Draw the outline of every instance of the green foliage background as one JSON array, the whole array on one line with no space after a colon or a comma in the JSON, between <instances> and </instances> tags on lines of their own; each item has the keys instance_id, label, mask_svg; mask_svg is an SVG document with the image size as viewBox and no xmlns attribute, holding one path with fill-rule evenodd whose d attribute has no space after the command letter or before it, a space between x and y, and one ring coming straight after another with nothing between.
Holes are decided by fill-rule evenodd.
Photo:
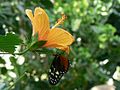
<instances>
[{"instance_id":1,"label":"green foliage background","mask_svg":"<svg viewBox=\"0 0 120 90\"><path fill-rule=\"evenodd\" d=\"M43 79L42 77L47 75L50 65L53 59L53 54L57 50L48 50L46 49L39 52L31 52L29 51L24 54L20 55L11 55L9 59L10 61L10 65L15 68L8 69L6 65L7 61L3 59L4 54L0 54L0 89L3 90L9 87L15 83L11 89L16 90L88 90L96 85L104 84L111 78L113 79L116 90L120 90L120 77L117 81L113 76L116 70L120 65L120 0L1 0L0 3L0 50L1 52L5 51L10 53L14 52L16 45L20 45L20 51L24 50L25 46L22 44L28 44L31 38L32 27L30 22L28 18L25 14L25 9L30 9L34 10L34 8L38 6L44 8L48 15L50 19L51 28L55 24L58 18L60 18L63 13L68 17L64 24L60 26L68 31L74 36L75 40L71 47L71 51L69 57L71 65L68 72L62 79L58 85L53 86L48 83L47 77ZM22 65L18 63L20 57L24 57L25 61ZM16 78L11 77L8 73L13 72L16 74ZM22 78L21 76L25 73L25 74ZM7 36L6 33L10 33ZM104 61L108 61L105 64Z\"/></svg>"}]
</instances>

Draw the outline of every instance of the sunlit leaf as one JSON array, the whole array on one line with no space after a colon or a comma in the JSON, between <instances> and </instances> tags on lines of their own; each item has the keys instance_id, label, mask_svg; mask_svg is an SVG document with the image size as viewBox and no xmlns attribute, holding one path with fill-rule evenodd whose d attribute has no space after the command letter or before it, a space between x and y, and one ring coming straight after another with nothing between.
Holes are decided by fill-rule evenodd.
<instances>
[{"instance_id":1,"label":"sunlit leaf","mask_svg":"<svg viewBox=\"0 0 120 90\"><path fill-rule=\"evenodd\" d=\"M15 51L16 45L19 45L22 41L23 40L19 39L19 37L14 34L10 33L8 33L8 34L4 36L2 35L0 35L0 51L2 51L12 53Z\"/></svg>"}]
</instances>

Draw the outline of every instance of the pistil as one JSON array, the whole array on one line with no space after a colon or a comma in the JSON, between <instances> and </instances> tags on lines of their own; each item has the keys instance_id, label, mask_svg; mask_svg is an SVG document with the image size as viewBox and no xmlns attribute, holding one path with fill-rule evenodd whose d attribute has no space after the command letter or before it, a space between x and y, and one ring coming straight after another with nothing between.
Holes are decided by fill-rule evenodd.
<instances>
[{"instance_id":1,"label":"pistil","mask_svg":"<svg viewBox=\"0 0 120 90\"><path fill-rule=\"evenodd\" d=\"M62 14L62 18L58 19L57 23L52 27L52 29L63 23L64 21L67 17L65 14Z\"/></svg>"}]
</instances>

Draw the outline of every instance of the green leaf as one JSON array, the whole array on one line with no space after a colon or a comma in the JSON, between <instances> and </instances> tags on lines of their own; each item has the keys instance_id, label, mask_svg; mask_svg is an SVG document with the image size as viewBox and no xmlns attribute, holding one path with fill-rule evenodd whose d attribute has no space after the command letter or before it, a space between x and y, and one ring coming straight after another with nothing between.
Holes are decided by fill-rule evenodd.
<instances>
[{"instance_id":1,"label":"green leaf","mask_svg":"<svg viewBox=\"0 0 120 90\"><path fill-rule=\"evenodd\" d=\"M38 33L37 33L33 36L32 37L32 41L30 42L34 43L38 41Z\"/></svg>"},{"instance_id":2,"label":"green leaf","mask_svg":"<svg viewBox=\"0 0 120 90\"><path fill-rule=\"evenodd\" d=\"M32 38L32 40L30 44L30 49L33 50L37 49L44 45L47 41L44 40L38 41L38 33L36 33Z\"/></svg>"},{"instance_id":3,"label":"green leaf","mask_svg":"<svg viewBox=\"0 0 120 90\"><path fill-rule=\"evenodd\" d=\"M0 35L0 51L5 51L6 52L13 53L15 50L16 46L14 45L18 45L23 41L20 39L19 38L17 35L10 33L8 33L8 34L4 36L2 35Z\"/></svg>"},{"instance_id":4,"label":"green leaf","mask_svg":"<svg viewBox=\"0 0 120 90\"><path fill-rule=\"evenodd\" d=\"M5 60L0 57L0 64L5 64Z\"/></svg>"},{"instance_id":5,"label":"green leaf","mask_svg":"<svg viewBox=\"0 0 120 90\"><path fill-rule=\"evenodd\" d=\"M7 69L4 67L1 68L1 72L4 76L7 72Z\"/></svg>"},{"instance_id":6,"label":"green leaf","mask_svg":"<svg viewBox=\"0 0 120 90\"><path fill-rule=\"evenodd\" d=\"M43 6L44 5L45 8L49 9L53 8L53 3L49 0L40 0L40 2Z\"/></svg>"},{"instance_id":7,"label":"green leaf","mask_svg":"<svg viewBox=\"0 0 120 90\"><path fill-rule=\"evenodd\" d=\"M44 45L47 41L42 41L44 40L37 42L36 42L32 45L30 49L33 50L37 49Z\"/></svg>"},{"instance_id":8,"label":"green leaf","mask_svg":"<svg viewBox=\"0 0 120 90\"><path fill-rule=\"evenodd\" d=\"M44 45L47 41L42 41L44 40L37 42L34 44L40 47Z\"/></svg>"}]
</instances>

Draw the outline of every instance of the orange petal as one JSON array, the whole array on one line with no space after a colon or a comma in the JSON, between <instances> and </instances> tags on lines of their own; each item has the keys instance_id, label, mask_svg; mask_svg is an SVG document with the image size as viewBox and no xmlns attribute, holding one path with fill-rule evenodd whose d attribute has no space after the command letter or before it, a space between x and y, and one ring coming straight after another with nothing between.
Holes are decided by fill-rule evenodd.
<instances>
[{"instance_id":1,"label":"orange petal","mask_svg":"<svg viewBox=\"0 0 120 90\"><path fill-rule=\"evenodd\" d=\"M59 49L63 50L64 51L69 54L70 48L69 46L65 47L60 47Z\"/></svg>"},{"instance_id":2,"label":"orange petal","mask_svg":"<svg viewBox=\"0 0 120 90\"><path fill-rule=\"evenodd\" d=\"M30 20L33 21L33 15L31 10L27 9L25 11Z\"/></svg>"},{"instance_id":3,"label":"orange petal","mask_svg":"<svg viewBox=\"0 0 120 90\"><path fill-rule=\"evenodd\" d=\"M46 13L42 8L39 7L35 8L34 15L33 19L31 15L33 13L31 11L27 9L26 12L27 15L31 21L33 26L33 34L34 36L37 32L38 33L39 39L40 40L45 40L47 38L47 34L49 33L50 28L49 23L49 19Z\"/></svg>"},{"instance_id":4,"label":"orange petal","mask_svg":"<svg viewBox=\"0 0 120 90\"><path fill-rule=\"evenodd\" d=\"M56 44L52 44L47 46L44 45L43 47L56 48L57 48L64 51L69 54L70 48L69 50L69 46L65 46Z\"/></svg>"},{"instance_id":5,"label":"orange petal","mask_svg":"<svg viewBox=\"0 0 120 90\"><path fill-rule=\"evenodd\" d=\"M73 36L68 32L62 29L58 28L55 28L51 29L48 35L46 44L43 46L48 47L50 47L62 49L67 47L67 46L71 45L74 40Z\"/></svg>"}]
</instances>

